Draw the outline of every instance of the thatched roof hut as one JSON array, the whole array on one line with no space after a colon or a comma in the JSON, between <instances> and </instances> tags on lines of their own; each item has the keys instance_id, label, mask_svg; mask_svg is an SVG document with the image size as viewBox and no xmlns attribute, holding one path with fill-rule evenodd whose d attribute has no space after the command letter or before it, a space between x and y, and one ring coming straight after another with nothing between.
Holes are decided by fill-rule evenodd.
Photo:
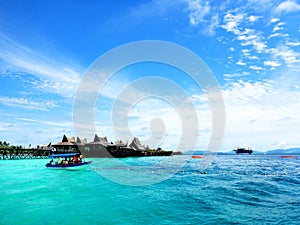
<instances>
[{"instance_id":1,"label":"thatched roof hut","mask_svg":"<svg viewBox=\"0 0 300 225\"><path fill-rule=\"evenodd\" d=\"M66 135L64 135L61 142L59 142L51 145L58 151L61 152L77 152L78 150L78 146L75 142L75 138L74 137L70 138L67 138Z\"/></svg>"}]
</instances>

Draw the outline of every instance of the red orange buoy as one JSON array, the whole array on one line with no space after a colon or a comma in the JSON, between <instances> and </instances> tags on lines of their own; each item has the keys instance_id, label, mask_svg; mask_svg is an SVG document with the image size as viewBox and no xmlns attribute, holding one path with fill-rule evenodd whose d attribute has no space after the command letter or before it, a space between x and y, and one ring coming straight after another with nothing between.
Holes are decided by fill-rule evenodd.
<instances>
[{"instance_id":1,"label":"red orange buoy","mask_svg":"<svg viewBox=\"0 0 300 225\"><path fill-rule=\"evenodd\" d=\"M204 158L204 156L198 155L193 155L192 158Z\"/></svg>"},{"instance_id":2,"label":"red orange buoy","mask_svg":"<svg viewBox=\"0 0 300 225\"><path fill-rule=\"evenodd\" d=\"M282 155L281 158L296 158L296 156L294 155Z\"/></svg>"}]
</instances>

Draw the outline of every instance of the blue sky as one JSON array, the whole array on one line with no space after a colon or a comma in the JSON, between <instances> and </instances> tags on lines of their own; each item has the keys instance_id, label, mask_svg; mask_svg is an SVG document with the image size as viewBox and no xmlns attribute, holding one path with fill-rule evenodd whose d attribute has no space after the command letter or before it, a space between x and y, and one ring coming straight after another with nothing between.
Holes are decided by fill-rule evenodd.
<instances>
[{"instance_id":1,"label":"blue sky","mask_svg":"<svg viewBox=\"0 0 300 225\"><path fill-rule=\"evenodd\" d=\"M300 21L300 2L295 0L282 0L206 1L202 0L118 1L90 1L86 3L82 1L30 1L0 1L0 135L1 139L14 144L29 145L45 144L59 141L64 133L73 137L72 112L74 95L84 73L97 58L113 48L129 42L145 40L160 40L172 42L184 46L200 56L213 72L221 88L226 108L226 127L222 150L230 150L239 145L247 144L261 151L268 149L296 147L300 146L299 132L300 118ZM205 98L192 81L179 72L162 66L146 64L130 67L118 72L107 88L105 96L97 103L96 124L99 135L108 136L111 141L115 140L110 119L111 106L116 97L116 89L120 90L136 79L151 75L162 76L180 85L190 97L196 107L199 119L199 139L198 148L206 148L211 129L211 114ZM130 115L133 119L129 122L131 131L143 141L149 136L149 121L155 117L165 118L168 137L161 145L166 148L176 148L180 127L174 111L165 103L152 99L148 104L142 103L135 105ZM149 106L157 105L155 109Z\"/></svg>"}]
</instances>

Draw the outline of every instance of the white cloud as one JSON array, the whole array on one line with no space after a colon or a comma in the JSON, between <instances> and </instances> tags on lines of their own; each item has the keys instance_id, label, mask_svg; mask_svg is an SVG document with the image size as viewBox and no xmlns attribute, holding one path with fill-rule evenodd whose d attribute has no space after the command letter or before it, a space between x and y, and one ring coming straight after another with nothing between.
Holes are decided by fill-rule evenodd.
<instances>
[{"instance_id":1,"label":"white cloud","mask_svg":"<svg viewBox=\"0 0 300 225\"><path fill-rule=\"evenodd\" d=\"M254 49L259 53L260 53L266 49L267 47L267 46L264 42L260 40L261 38L262 37L258 36L253 35L250 40L249 38L245 39L245 41L240 44L243 46L253 46Z\"/></svg>"},{"instance_id":2,"label":"white cloud","mask_svg":"<svg viewBox=\"0 0 300 225\"><path fill-rule=\"evenodd\" d=\"M280 19L278 18L273 18L269 21L272 23L278 22Z\"/></svg>"},{"instance_id":3,"label":"white cloud","mask_svg":"<svg viewBox=\"0 0 300 225\"><path fill-rule=\"evenodd\" d=\"M37 78L36 82L39 86L37 87L46 90L44 91L56 93L61 95L69 97L73 96L75 90L80 80L80 74L71 67L56 59L50 59L45 56L38 53L18 43L13 41L4 35L0 33L0 46L2 49L0 53L0 59L6 63L5 66L9 69L13 68L13 70L20 71L31 74Z\"/></svg>"},{"instance_id":4,"label":"white cloud","mask_svg":"<svg viewBox=\"0 0 300 225\"><path fill-rule=\"evenodd\" d=\"M252 56L250 55L246 57L249 59L254 60L258 60L259 58L259 57L255 55L256 56Z\"/></svg>"},{"instance_id":5,"label":"white cloud","mask_svg":"<svg viewBox=\"0 0 300 225\"><path fill-rule=\"evenodd\" d=\"M239 60L236 64L239 65L243 66L247 64L246 63Z\"/></svg>"},{"instance_id":6,"label":"white cloud","mask_svg":"<svg viewBox=\"0 0 300 225\"><path fill-rule=\"evenodd\" d=\"M226 23L220 26L227 31L232 33L236 35L237 40L240 41L242 46L251 46L255 49L254 50L260 53L265 50L267 46L265 42L264 43L264 38L262 34L263 33L253 29L251 29L241 25L241 24L245 22L246 14L242 14L242 13L234 15L230 13L227 13L224 18L224 22Z\"/></svg>"},{"instance_id":7,"label":"white cloud","mask_svg":"<svg viewBox=\"0 0 300 225\"><path fill-rule=\"evenodd\" d=\"M224 18L224 20L225 24L220 26L223 28L228 32L231 32L237 35L240 34L240 30L239 30L238 26L245 17L245 14L240 14L234 15L230 13L227 13Z\"/></svg>"},{"instance_id":8,"label":"white cloud","mask_svg":"<svg viewBox=\"0 0 300 225\"><path fill-rule=\"evenodd\" d=\"M249 75L249 72L245 71L244 71L240 73L235 73L229 74L227 73L222 75L226 78L234 78L238 77L247 76Z\"/></svg>"},{"instance_id":9,"label":"white cloud","mask_svg":"<svg viewBox=\"0 0 300 225\"><path fill-rule=\"evenodd\" d=\"M250 15L248 18L250 22L255 22L262 17L259 16L256 16Z\"/></svg>"},{"instance_id":10,"label":"white cloud","mask_svg":"<svg viewBox=\"0 0 300 225\"><path fill-rule=\"evenodd\" d=\"M286 25L286 23L284 22L280 22L278 23L274 26L274 27L272 31L274 33L277 31L285 29L281 26Z\"/></svg>"},{"instance_id":11,"label":"white cloud","mask_svg":"<svg viewBox=\"0 0 300 225\"><path fill-rule=\"evenodd\" d=\"M210 8L209 1L197 0L187 1L188 5L188 9L190 12L189 16L189 20L191 25L196 26L200 24L204 21L204 19L210 12Z\"/></svg>"},{"instance_id":12,"label":"white cloud","mask_svg":"<svg viewBox=\"0 0 300 225\"><path fill-rule=\"evenodd\" d=\"M293 12L300 11L300 5L295 2L296 1L291 0L287 0L278 5L276 9L275 8L275 13L288 13Z\"/></svg>"},{"instance_id":13,"label":"white cloud","mask_svg":"<svg viewBox=\"0 0 300 225\"><path fill-rule=\"evenodd\" d=\"M262 82L252 82L241 81L233 83L223 91L223 95L226 107L226 132L222 147L227 150L243 143L251 143L254 149L265 150L273 148L274 140L286 140L295 146L287 146L290 147L294 147L300 144L297 137L297 131L300 124L300 94L299 90L291 90L287 87L282 86L280 81L268 80Z\"/></svg>"},{"instance_id":14,"label":"white cloud","mask_svg":"<svg viewBox=\"0 0 300 225\"><path fill-rule=\"evenodd\" d=\"M58 106L55 101L43 100L45 101L35 101L30 99L22 98L17 98L11 97L13 98L7 97L0 97L0 103L4 105L16 107L20 107L22 108L34 110L47 111L53 109L53 108Z\"/></svg>"},{"instance_id":15,"label":"white cloud","mask_svg":"<svg viewBox=\"0 0 300 225\"><path fill-rule=\"evenodd\" d=\"M279 140L285 140L296 145L300 143L297 138L297 131L300 124L300 93L299 89L292 89L290 85L298 84L291 80L288 75L282 80L267 80L254 82L240 81L231 83L223 87L222 91L226 108L226 126L225 137L222 148L223 151L229 150L237 145L244 143L251 143L254 149L261 150L269 149L273 147L274 139ZM167 133L167 139L164 139L164 147L175 146L171 143L177 143L181 135L178 131L180 130L180 126L177 112L168 105L160 104L152 100L148 100L138 105L138 107L132 109L129 115L136 120L130 121L130 130L141 137L141 141L147 139L151 133L149 127L150 121L156 118L160 118L165 122ZM210 109L205 95L194 94L190 97L195 105L199 120L199 125L201 141L199 148L205 148L209 139L209 135L211 131L211 120ZM246 75L242 73L237 74L224 74L226 78L239 77ZM271 62L265 63L271 65ZM253 67L255 69L262 69L258 68Z\"/></svg>"},{"instance_id":16,"label":"white cloud","mask_svg":"<svg viewBox=\"0 0 300 225\"><path fill-rule=\"evenodd\" d=\"M274 59L280 59L284 61L287 65L291 65L295 63L299 63L300 61L300 53L295 51L287 46L283 45L282 45L275 48L269 49L268 52L272 57Z\"/></svg>"},{"instance_id":17,"label":"white cloud","mask_svg":"<svg viewBox=\"0 0 300 225\"><path fill-rule=\"evenodd\" d=\"M287 42L287 46L300 46L300 42Z\"/></svg>"},{"instance_id":18,"label":"white cloud","mask_svg":"<svg viewBox=\"0 0 300 225\"><path fill-rule=\"evenodd\" d=\"M251 21L257 22L258 18L249 16L241 10L237 11L230 11L223 17L223 23L220 27L233 34L234 36L231 42L234 43L239 42L240 46L248 48L247 49L243 48L242 53L245 59L255 60L262 59L266 61L266 65L271 66L273 70L280 65L277 63L291 65L299 62L299 52L291 48L298 46L298 40L289 38L288 30L289 26L285 27L286 23L275 16L269 21L273 27L272 32L269 36L267 31L262 29L258 30L259 25L254 27ZM289 1L279 7L281 10L287 9L283 7L291 4L297 8L298 7ZM252 65L250 68L257 71L264 69L259 65ZM284 42L286 43L285 47L282 46ZM253 4L256 2L251 0ZM266 2L271 3L271 0ZM269 9L272 8L271 4ZM258 21L262 23L264 21ZM287 30L287 32L283 31Z\"/></svg>"},{"instance_id":19,"label":"white cloud","mask_svg":"<svg viewBox=\"0 0 300 225\"><path fill-rule=\"evenodd\" d=\"M212 11L210 4L210 2L206 0L179 0L179 3L183 2L187 5L185 9L188 13L189 23L192 27L200 27L202 30L201 34L205 35L209 35L210 36L215 35L216 29L218 28L220 23L219 14Z\"/></svg>"},{"instance_id":20,"label":"white cloud","mask_svg":"<svg viewBox=\"0 0 300 225\"><path fill-rule=\"evenodd\" d=\"M274 27L272 32L275 32L279 30L282 30L284 28L277 26Z\"/></svg>"},{"instance_id":21,"label":"white cloud","mask_svg":"<svg viewBox=\"0 0 300 225\"><path fill-rule=\"evenodd\" d=\"M263 69L261 68L263 67L253 65L249 66L250 69L258 71Z\"/></svg>"},{"instance_id":22,"label":"white cloud","mask_svg":"<svg viewBox=\"0 0 300 225\"><path fill-rule=\"evenodd\" d=\"M241 50L243 54L244 55L246 56L250 55L250 50L248 49L243 49Z\"/></svg>"},{"instance_id":23,"label":"white cloud","mask_svg":"<svg viewBox=\"0 0 300 225\"><path fill-rule=\"evenodd\" d=\"M246 41L250 41L258 38L258 36L253 34L251 35L247 35L249 36L243 35L241 35L237 37L239 39L237 40Z\"/></svg>"},{"instance_id":24,"label":"white cloud","mask_svg":"<svg viewBox=\"0 0 300 225\"><path fill-rule=\"evenodd\" d=\"M247 0L246 7L247 8L249 9L250 8L254 10L255 12L266 13L264 12L271 10L269 9L273 7L274 1L272 0Z\"/></svg>"},{"instance_id":25,"label":"white cloud","mask_svg":"<svg viewBox=\"0 0 300 225\"><path fill-rule=\"evenodd\" d=\"M208 26L208 31L209 35L214 35L216 31L214 31L218 28L219 24L219 15L217 14L212 17Z\"/></svg>"},{"instance_id":26,"label":"white cloud","mask_svg":"<svg viewBox=\"0 0 300 225\"><path fill-rule=\"evenodd\" d=\"M29 122L43 125L52 126L62 128L70 127L72 126L72 122L70 121L54 121L56 122L42 120L26 118L22 117L18 117L14 119L17 119L15 120Z\"/></svg>"},{"instance_id":27,"label":"white cloud","mask_svg":"<svg viewBox=\"0 0 300 225\"><path fill-rule=\"evenodd\" d=\"M265 150L273 148L274 140L284 140L293 145L288 147L300 146L300 142L297 137L300 123L300 93L299 89L291 89L291 85L296 81L290 79L288 75L283 78L284 82L277 80L266 80L259 82L239 81L230 83L221 89L225 103L226 117L226 125L225 136L222 147L222 151L228 151L239 145L246 143L250 143L255 150ZM201 121L210 121L209 112L209 107L204 107L206 97L203 95L193 95L193 101L198 111L198 115L201 116ZM211 123L199 123L200 129L211 131ZM197 101L201 102L203 111L197 107ZM229 77L234 76L238 76L241 74L228 74ZM203 141L201 146L206 146ZM210 139L208 135L207 140Z\"/></svg>"},{"instance_id":28,"label":"white cloud","mask_svg":"<svg viewBox=\"0 0 300 225\"><path fill-rule=\"evenodd\" d=\"M36 114L36 112L32 117L32 110L28 116L28 113L24 113L25 110L16 110L12 117L7 117L6 121L8 121L6 124L0 123L0 135L10 142L16 145L22 144L23 145L28 145L30 142L33 146L43 144L47 144L50 142L55 143L61 140L63 134L66 134L68 136L72 136L72 120L71 116L69 117L59 115L59 113L52 117L50 112L44 111L41 113ZM58 108L54 108L55 112L57 112ZM5 129L2 131L1 126Z\"/></svg>"},{"instance_id":29,"label":"white cloud","mask_svg":"<svg viewBox=\"0 0 300 225\"><path fill-rule=\"evenodd\" d=\"M222 147L222 151L228 151L240 144L245 143L250 143L255 150L266 150L274 147L274 140L283 141L287 141L290 145L286 147L294 147L300 144L299 139L297 138L300 122L300 94L299 89L292 89L283 82L279 80L276 81L266 80L261 82L254 82L240 81L228 84L222 89L226 110L226 125L225 136ZM129 121L130 130L139 137L142 143L152 144L144 141L151 135L150 126L153 119L159 118L164 122L166 129L166 136L163 136L162 142L155 143L162 147L174 150L175 145L179 142L182 135L180 132L180 116L176 110L163 102L157 102L158 100L149 99L134 106L129 114L130 118L136 118ZM201 140L198 147L204 150L210 137L212 121L210 109L205 95L201 95L197 94L190 97L196 108L199 121L199 136ZM57 122L49 123L41 121L38 119L16 118L19 121L29 122L32 130L32 124L41 124L54 127L56 134L61 134L63 128L71 125L66 123L62 126ZM103 124L97 128L103 135L111 132L108 124ZM42 143L47 143L49 137L55 137L47 133L48 137L42 139ZM155 135L161 135L160 130L156 130L157 126L153 126L152 131L158 133ZM35 140L30 140L39 143L41 139ZM289 81L286 76L283 80L287 82ZM115 141L112 135L110 140ZM294 84L294 80L288 83ZM158 138L162 137L153 135ZM21 126L20 122L17 126ZM30 135L34 135L31 131ZM184 134L187 136L192 134ZM237 75L243 75L242 73Z\"/></svg>"},{"instance_id":30,"label":"white cloud","mask_svg":"<svg viewBox=\"0 0 300 225\"><path fill-rule=\"evenodd\" d=\"M185 146L180 150L188 150L192 149L192 144L191 139L197 139L197 132L194 128L198 126L195 122L197 118L197 111L195 111L190 107L183 107L172 101L172 104L164 99L152 97L145 98L135 103L129 110L124 117L128 118L128 121L124 121L122 116L124 116L123 112L116 111L116 116L113 122L114 135L118 134L118 139L122 139L124 141L132 139L132 136L137 136L145 144L155 148L158 147L162 147L168 149L176 149L180 142L182 137L184 137ZM102 121L106 124L102 124L101 131L102 133L103 127L107 127L107 121ZM209 113L201 107L199 107L201 112ZM200 118L199 121L201 120L201 124L205 123L209 123L209 121L202 121ZM191 95L190 99L195 102L195 98ZM182 127L185 126L184 135L182 132ZM196 99L201 101L202 104L203 99Z\"/></svg>"},{"instance_id":31,"label":"white cloud","mask_svg":"<svg viewBox=\"0 0 300 225\"><path fill-rule=\"evenodd\" d=\"M264 64L265 66L269 66L276 67L281 66L281 63L274 61L265 61Z\"/></svg>"},{"instance_id":32,"label":"white cloud","mask_svg":"<svg viewBox=\"0 0 300 225\"><path fill-rule=\"evenodd\" d=\"M268 39L270 39L276 37L288 37L289 35L288 34L278 33L274 33L270 35L269 34Z\"/></svg>"}]
</instances>

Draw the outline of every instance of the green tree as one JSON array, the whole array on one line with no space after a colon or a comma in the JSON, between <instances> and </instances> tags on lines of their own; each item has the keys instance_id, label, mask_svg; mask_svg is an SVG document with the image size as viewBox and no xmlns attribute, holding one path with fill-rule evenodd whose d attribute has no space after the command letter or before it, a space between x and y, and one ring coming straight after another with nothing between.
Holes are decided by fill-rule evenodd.
<instances>
[{"instance_id":1,"label":"green tree","mask_svg":"<svg viewBox=\"0 0 300 225\"><path fill-rule=\"evenodd\" d=\"M5 148L9 147L9 143L5 141L4 140L3 145Z\"/></svg>"}]
</instances>

